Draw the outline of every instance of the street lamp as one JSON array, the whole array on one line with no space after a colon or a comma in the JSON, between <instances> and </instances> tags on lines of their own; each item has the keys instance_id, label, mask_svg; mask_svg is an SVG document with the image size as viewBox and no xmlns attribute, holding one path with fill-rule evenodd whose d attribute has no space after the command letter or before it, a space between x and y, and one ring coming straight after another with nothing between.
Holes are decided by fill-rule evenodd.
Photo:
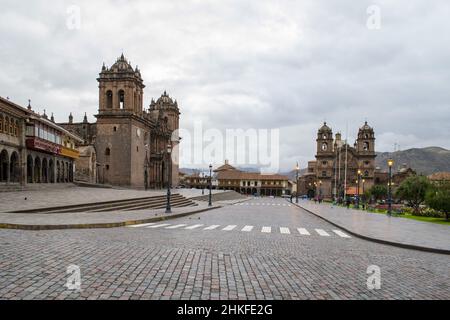
<instances>
[{"instance_id":1,"label":"street lamp","mask_svg":"<svg viewBox=\"0 0 450 320\"><path fill-rule=\"evenodd\" d=\"M171 157L172 146L170 142L167 146L168 163L168 177L167 190L167 194L166 213L171 213L171 205L170 201L171 195Z\"/></svg>"},{"instance_id":2,"label":"street lamp","mask_svg":"<svg viewBox=\"0 0 450 320\"><path fill-rule=\"evenodd\" d=\"M322 182L320 179L319 184L319 203L321 203L322 197Z\"/></svg>"},{"instance_id":3,"label":"street lamp","mask_svg":"<svg viewBox=\"0 0 450 320\"><path fill-rule=\"evenodd\" d=\"M199 180L201 185L202 191L202 195L204 195L204 179L205 175L202 171L202 173L200 173L199 178L200 178Z\"/></svg>"},{"instance_id":4,"label":"street lamp","mask_svg":"<svg viewBox=\"0 0 450 320\"><path fill-rule=\"evenodd\" d=\"M367 180L363 179L362 180L362 192L363 202L363 206L364 206L366 201L365 190L365 181Z\"/></svg>"},{"instance_id":5,"label":"street lamp","mask_svg":"<svg viewBox=\"0 0 450 320\"><path fill-rule=\"evenodd\" d=\"M212 206L212 166L210 163L209 167L210 171L209 180L209 199L208 206Z\"/></svg>"},{"instance_id":6,"label":"street lamp","mask_svg":"<svg viewBox=\"0 0 450 320\"><path fill-rule=\"evenodd\" d=\"M146 155L145 155L144 172L144 186L145 190L148 190L148 144L145 144Z\"/></svg>"},{"instance_id":7,"label":"street lamp","mask_svg":"<svg viewBox=\"0 0 450 320\"><path fill-rule=\"evenodd\" d=\"M299 185L298 181L299 179L299 166L297 161L296 170L296 202L298 205L298 201Z\"/></svg>"},{"instance_id":8,"label":"street lamp","mask_svg":"<svg viewBox=\"0 0 450 320\"><path fill-rule=\"evenodd\" d=\"M360 183L361 171L362 170L358 169L357 174L357 199L356 208L359 209L360 197Z\"/></svg>"},{"instance_id":9,"label":"street lamp","mask_svg":"<svg viewBox=\"0 0 450 320\"><path fill-rule=\"evenodd\" d=\"M394 160L392 159L388 159L387 162L389 168L389 172L388 179L389 177L388 184L388 216L391 216L392 214L392 173L392 167L394 164Z\"/></svg>"}]
</instances>

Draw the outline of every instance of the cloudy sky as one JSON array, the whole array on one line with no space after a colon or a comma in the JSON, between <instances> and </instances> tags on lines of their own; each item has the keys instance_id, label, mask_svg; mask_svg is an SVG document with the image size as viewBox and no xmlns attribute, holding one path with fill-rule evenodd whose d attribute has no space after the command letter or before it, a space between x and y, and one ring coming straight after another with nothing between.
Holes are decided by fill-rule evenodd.
<instances>
[{"instance_id":1,"label":"cloudy sky","mask_svg":"<svg viewBox=\"0 0 450 320\"><path fill-rule=\"evenodd\" d=\"M145 106L165 90L178 101L182 111L181 126L191 130L194 121L202 121L204 128L279 129L281 170L291 169L298 160L303 166L314 156L316 131L324 120L336 131L347 132L352 142L358 129L366 119L376 130L378 151L393 151L396 143L403 149L414 147L435 146L450 148L450 4L448 0L416 1L366 0L216 1L147 1L102 0L98 1L29 1L1 0L2 12L0 22L0 95L24 106L31 97L34 110L54 112L56 121L66 121L70 111L80 121L85 111L91 121L98 108L97 77L103 62L110 66L123 51L133 65L139 65L145 84ZM378 7L380 16L368 9L372 4ZM76 15L78 9L80 13L80 24L78 29Z\"/></svg>"}]
</instances>

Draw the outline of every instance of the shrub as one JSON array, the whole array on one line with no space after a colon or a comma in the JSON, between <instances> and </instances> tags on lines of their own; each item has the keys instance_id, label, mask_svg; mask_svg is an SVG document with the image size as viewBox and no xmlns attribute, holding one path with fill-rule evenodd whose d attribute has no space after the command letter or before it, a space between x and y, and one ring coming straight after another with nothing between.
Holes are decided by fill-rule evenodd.
<instances>
[{"instance_id":1,"label":"shrub","mask_svg":"<svg viewBox=\"0 0 450 320\"><path fill-rule=\"evenodd\" d=\"M416 212L412 211L412 215L422 217L427 217L440 218L444 218L445 216L445 214L441 212L428 208L421 210Z\"/></svg>"}]
</instances>

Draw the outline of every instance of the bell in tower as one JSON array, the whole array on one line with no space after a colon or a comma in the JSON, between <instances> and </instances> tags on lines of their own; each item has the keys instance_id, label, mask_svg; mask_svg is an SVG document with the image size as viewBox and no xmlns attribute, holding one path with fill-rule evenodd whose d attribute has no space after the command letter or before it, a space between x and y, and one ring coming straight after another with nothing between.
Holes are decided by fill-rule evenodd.
<instances>
[{"instance_id":1,"label":"bell in tower","mask_svg":"<svg viewBox=\"0 0 450 320\"><path fill-rule=\"evenodd\" d=\"M143 90L145 87L140 72L138 68L133 69L129 63L122 54L110 68L107 67L103 64L101 71L97 80L99 83L99 115L104 114L121 113L125 112L140 115L143 110Z\"/></svg>"},{"instance_id":2,"label":"bell in tower","mask_svg":"<svg viewBox=\"0 0 450 320\"><path fill-rule=\"evenodd\" d=\"M356 144L357 151L360 153L369 153L371 154L375 152L375 137L373 128L368 125L367 120L364 125L360 128L358 134L358 138Z\"/></svg>"},{"instance_id":3,"label":"bell in tower","mask_svg":"<svg viewBox=\"0 0 450 320\"><path fill-rule=\"evenodd\" d=\"M317 154L325 153L329 153L333 152L333 135L332 130L329 126L328 127L326 122L324 122L323 126L318 130L317 145Z\"/></svg>"}]
</instances>

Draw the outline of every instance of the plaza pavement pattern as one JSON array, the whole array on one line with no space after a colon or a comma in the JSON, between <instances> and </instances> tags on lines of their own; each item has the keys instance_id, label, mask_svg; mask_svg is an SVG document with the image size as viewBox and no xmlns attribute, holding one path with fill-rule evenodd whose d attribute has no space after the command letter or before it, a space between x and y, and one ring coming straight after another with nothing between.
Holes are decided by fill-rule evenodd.
<instances>
[{"instance_id":1,"label":"plaza pavement pattern","mask_svg":"<svg viewBox=\"0 0 450 320\"><path fill-rule=\"evenodd\" d=\"M343 235L348 235L325 221L295 206L288 206L286 199L251 199L243 205L228 205L219 209L145 226L124 227L107 229L39 231L0 230L0 299L301 299L450 299L450 256L389 246ZM68 265L79 265L81 272L81 292L66 289ZM373 264L381 269L381 287L378 291L367 288L367 268Z\"/></svg>"}]
</instances>

